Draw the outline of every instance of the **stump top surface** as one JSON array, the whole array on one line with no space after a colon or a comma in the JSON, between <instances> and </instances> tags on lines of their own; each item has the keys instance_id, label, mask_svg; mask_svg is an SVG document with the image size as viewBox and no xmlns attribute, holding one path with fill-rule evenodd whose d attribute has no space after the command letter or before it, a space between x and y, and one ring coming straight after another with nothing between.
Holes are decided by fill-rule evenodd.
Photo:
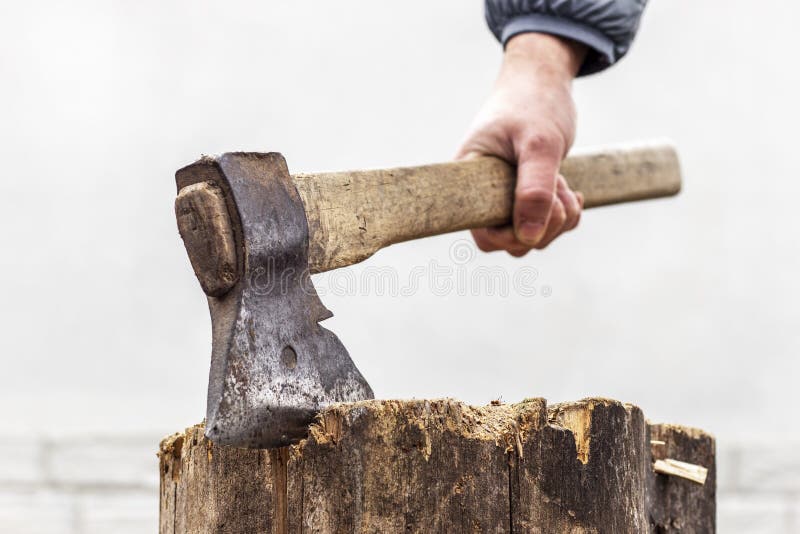
<instances>
[{"instance_id":1,"label":"stump top surface","mask_svg":"<svg viewBox=\"0 0 800 534\"><path fill-rule=\"evenodd\" d=\"M309 429L308 437L290 448L296 452L302 451L310 439L319 444L340 441L343 432L364 419L370 419L374 433L394 429L400 420L407 425L420 425L425 428L456 433L464 438L512 444L516 433L540 429L547 425L571 431L575 436L580 455L581 439L585 438L594 408L598 406L622 408L628 413L642 414L638 406L603 397L593 397L548 405L544 398L534 397L510 404L503 403L475 406L451 398L399 400L394 399L382 400L378 399L332 404L321 411ZM187 437L202 437L204 426L200 423L162 439L158 455L169 453L178 457ZM658 426L661 432L681 433L692 439L714 441L713 435L701 429L673 424L655 424L648 421L651 426Z\"/></svg>"}]
</instances>

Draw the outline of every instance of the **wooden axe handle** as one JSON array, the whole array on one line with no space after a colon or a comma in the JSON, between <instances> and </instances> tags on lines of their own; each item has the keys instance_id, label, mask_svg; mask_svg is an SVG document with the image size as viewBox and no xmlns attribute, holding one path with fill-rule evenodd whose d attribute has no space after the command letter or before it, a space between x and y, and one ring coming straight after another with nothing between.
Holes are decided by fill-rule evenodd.
<instances>
[{"instance_id":1,"label":"wooden axe handle","mask_svg":"<svg viewBox=\"0 0 800 534\"><path fill-rule=\"evenodd\" d=\"M399 242L466 229L508 224L511 219L516 172L514 167L496 157L482 157L473 160L393 169L292 175L293 180L305 206L309 228L309 266L312 272L322 272L360 262L384 247ZM676 151L670 144L662 142L583 151L566 158L560 168L572 190L583 192L586 208L631 201L671 196L679 192L681 185L680 169Z\"/></svg>"}]
</instances>

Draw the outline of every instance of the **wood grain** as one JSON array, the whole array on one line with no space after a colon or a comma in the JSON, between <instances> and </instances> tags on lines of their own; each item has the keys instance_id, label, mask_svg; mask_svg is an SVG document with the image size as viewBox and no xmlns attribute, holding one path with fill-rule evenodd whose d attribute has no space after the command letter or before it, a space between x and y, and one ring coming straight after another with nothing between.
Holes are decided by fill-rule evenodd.
<instances>
[{"instance_id":1,"label":"wood grain","mask_svg":"<svg viewBox=\"0 0 800 534\"><path fill-rule=\"evenodd\" d=\"M547 533L713 533L715 529L714 439L701 431L670 425L648 425L638 407L598 398L550 406L541 398L512 405L473 407L453 400L373 401L335 405L324 410L310 429L308 438L295 446L267 451L220 447L204 439L200 424L163 440L160 451L161 485L160 534L253 533L257 532L380 533L436 532L493 533L522 532ZM705 466L710 470L705 485L653 472L650 438L664 440L664 452L678 460Z\"/></svg>"},{"instance_id":2,"label":"wood grain","mask_svg":"<svg viewBox=\"0 0 800 534\"><path fill-rule=\"evenodd\" d=\"M322 272L362 261L386 246L404 241L466 229L508 224L511 220L516 174L515 168L497 158L483 157L472 160L403 168L292 175L293 180L305 206L309 228L309 266L312 272ZM561 171L573 190L583 192L586 208L676 195L681 187L680 167L675 149L666 142L585 150L569 157L562 163Z\"/></svg>"}]
</instances>

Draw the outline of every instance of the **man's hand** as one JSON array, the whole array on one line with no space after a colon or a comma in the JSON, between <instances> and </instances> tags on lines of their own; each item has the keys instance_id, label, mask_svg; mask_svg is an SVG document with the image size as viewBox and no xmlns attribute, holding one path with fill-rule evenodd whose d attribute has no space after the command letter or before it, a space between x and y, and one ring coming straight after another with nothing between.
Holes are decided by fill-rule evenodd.
<instances>
[{"instance_id":1,"label":"man's hand","mask_svg":"<svg viewBox=\"0 0 800 534\"><path fill-rule=\"evenodd\" d=\"M582 196L571 191L558 169L574 139L576 123L575 107L571 95L571 84L587 51L583 45L546 34L526 33L513 37L507 44L500 74L490 97L482 109L456 158L464 159L481 155L493 155L518 166L513 218L513 227L477 229L472 232L477 245L482 251L505 250L515 256L523 256L533 248L542 249L562 233L572 229L578 224L583 203Z\"/></svg>"}]
</instances>

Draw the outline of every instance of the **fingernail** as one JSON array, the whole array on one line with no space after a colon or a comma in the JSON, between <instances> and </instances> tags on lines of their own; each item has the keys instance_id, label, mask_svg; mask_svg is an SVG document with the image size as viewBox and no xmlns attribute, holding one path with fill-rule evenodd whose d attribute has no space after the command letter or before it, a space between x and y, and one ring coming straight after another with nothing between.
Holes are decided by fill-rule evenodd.
<instances>
[{"instance_id":1,"label":"fingernail","mask_svg":"<svg viewBox=\"0 0 800 534\"><path fill-rule=\"evenodd\" d=\"M528 245L536 245L542 238L545 232L545 226L540 223L529 221L522 221L519 226L518 231L519 235L518 238L524 243Z\"/></svg>"}]
</instances>

